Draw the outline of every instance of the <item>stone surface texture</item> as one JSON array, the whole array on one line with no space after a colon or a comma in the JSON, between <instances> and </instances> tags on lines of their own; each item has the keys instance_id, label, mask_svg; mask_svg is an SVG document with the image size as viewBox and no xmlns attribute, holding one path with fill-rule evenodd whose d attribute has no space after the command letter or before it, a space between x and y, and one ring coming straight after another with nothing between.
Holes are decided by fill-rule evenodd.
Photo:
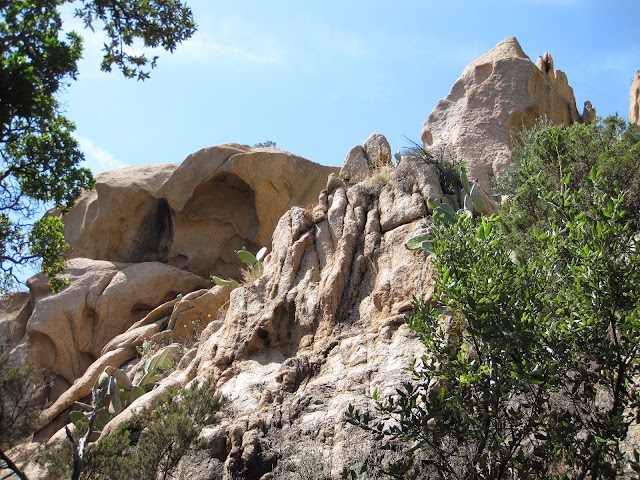
<instances>
[{"instance_id":1,"label":"stone surface texture","mask_svg":"<svg viewBox=\"0 0 640 480\"><path fill-rule=\"evenodd\" d=\"M630 100L629 123L634 124L637 126L636 129L640 133L640 71L636 71L632 84L630 92Z\"/></svg>"},{"instance_id":2,"label":"stone surface texture","mask_svg":"<svg viewBox=\"0 0 640 480\"><path fill-rule=\"evenodd\" d=\"M69 279L71 284L58 293L51 293L48 284L48 278L42 274L32 277L29 282L28 306L29 316L21 311L16 322L18 332L22 334L19 339L15 338L14 355L32 363L40 369L43 378L51 380L51 384L46 394L48 401L54 401L85 373L86 369L101 356L103 348L117 335L123 332L159 305L176 298L177 294L185 294L204 287L210 287L210 282L196 275L156 262L125 264L86 259L71 259L63 276Z\"/></svg>"},{"instance_id":3,"label":"stone surface texture","mask_svg":"<svg viewBox=\"0 0 640 480\"><path fill-rule=\"evenodd\" d=\"M576 107L575 97L564 72L555 69L553 59L549 53L539 57L535 65L524 52L514 36L505 40L467 66L447 96L438 103L424 123L422 130L422 140L425 147L435 153L442 151L446 155L466 162L470 180L478 179L484 190L490 192L490 178L504 173L511 163L511 152L513 137L522 127L531 127L537 119L545 117L552 123L570 124L581 120Z\"/></svg>"},{"instance_id":4,"label":"stone surface texture","mask_svg":"<svg viewBox=\"0 0 640 480\"><path fill-rule=\"evenodd\" d=\"M373 389L389 394L408 374L407 369L423 352L423 347L404 323L410 312L413 295L432 295L432 265L423 254L405 249L406 240L421 230L427 198L442 197L434 167L405 158L397 167L390 166L387 182L364 182L348 187L335 175L330 175L313 208L292 207L278 221L261 277L232 291L229 287L201 288L202 278L158 262L131 265L84 259L71 260L67 272L72 284L56 296L48 292L42 277L32 279L30 302L34 307L18 352L32 352L30 359L53 366L60 379L53 402L41 415L37 440L65 441L61 429L73 404L87 397L98 375L106 366L123 367L134 379L144 362L135 351L145 341L162 345L178 342L174 370L151 392L143 396L106 426L103 435L152 407L165 390L174 385L183 386L211 375L233 407L220 425L205 429L200 435L211 453L206 458L186 459L180 468L184 478L205 478L213 472L220 478L261 478L279 466L297 469L304 457L292 457L292 451L302 444L301 453L323 452L326 470L338 478L343 466L368 448L367 438L345 422L344 413L350 404L368 407ZM182 279L188 294L175 285L163 291L154 282L149 289L133 273L151 268ZM14 311L20 310L25 298L16 299ZM362 435L362 444L353 445L353 435ZM122 298L128 284L130 295ZM57 325L57 336L49 331Z\"/></svg>"},{"instance_id":5,"label":"stone surface texture","mask_svg":"<svg viewBox=\"0 0 640 480\"><path fill-rule=\"evenodd\" d=\"M255 251L264 246L270 247L271 236L280 216L295 204L305 206L315 200L329 173L338 172L336 168L322 166L290 153L272 148L253 148L245 145L229 144L205 148L189 156L180 164L170 164L129 167L99 175L95 189L82 195L77 204L65 217L65 236L71 247L68 256L127 263L159 261L207 278L212 274L239 279L241 264L233 253L243 247Z\"/></svg>"},{"instance_id":6,"label":"stone surface texture","mask_svg":"<svg viewBox=\"0 0 640 480\"><path fill-rule=\"evenodd\" d=\"M366 453L367 443L363 436L362 445L352 446L354 435L363 435L343 420L348 405L367 406L374 388L387 395L408 375L406 370L425 350L404 323L410 312L413 295L432 295L432 265L425 255L405 249L406 240L421 230L425 199L441 196L436 172L423 163L404 161L392 170L388 184L363 182L348 188L331 178L312 212L299 206L288 210L279 220L261 278L228 292L228 301L211 310L211 302L191 306L189 312L215 316L201 334L197 348L165 382L181 385L213 375L220 390L230 401L234 413L218 426L203 431L202 438L212 451L207 461L188 471L192 478L206 478L205 471L223 472L221 478L261 478L296 449L297 455L321 451L333 478L338 478L344 463ZM155 403L161 389L141 398L106 427L107 433ZM122 348L134 335L125 334L112 346ZM172 305L174 318L186 297ZM227 445L220 453L218 445Z\"/></svg>"},{"instance_id":7,"label":"stone surface texture","mask_svg":"<svg viewBox=\"0 0 640 480\"><path fill-rule=\"evenodd\" d=\"M386 138L380 133L373 133L365 142L362 146L358 145L354 146L348 153L343 163L343 166L340 171L340 177L346 182L351 185L367 180L373 175L392 165L392 158L390 145Z\"/></svg>"}]
</instances>

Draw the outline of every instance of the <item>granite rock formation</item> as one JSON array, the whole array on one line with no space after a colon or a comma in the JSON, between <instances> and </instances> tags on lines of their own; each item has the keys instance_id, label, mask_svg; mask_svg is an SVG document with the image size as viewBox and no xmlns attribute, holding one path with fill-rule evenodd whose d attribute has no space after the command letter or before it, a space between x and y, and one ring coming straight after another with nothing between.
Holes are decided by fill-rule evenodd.
<instances>
[{"instance_id":1,"label":"granite rock formation","mask_svg":"<svg viewBox=\"0 0 640 480\"><path fill-rule=\"evenodd\" d=\"M485 191L490 192L489 178L502 175L511 163L512 137L520 128L532 126L536 120L545 117L552 123L569 124L583 120L577 111L575 98L565 73L555 69L553 59L549 53L539 57L535 65L524 52L514 36L505 40L467 66L447 96L438 103L424 123L422 130L422 140L425 147L434 152L443 151L443 155L466 161L470 179L478 179ZM595 111L589 102L585 107L585 119L591 122L595 117Z\"/></svg>"},{"instance_id":2,"label":"granite rock formation","mask_svg":"<svg viewBox=\"0 0 640 480\"><path fill-rule=\"evenodd\" d=\"M294 205L307 205L315 200L329 173L338 170L331 167L324 167L287 152L271 148L254 148L242 145L230 144L205 148L189 156L180 164L151 165L125 168L99 175L95 189L82 195L77 204L65 217L65 236L72 247L67 256L126 263L159 261L207 278L210 274L238 278L241 265L233 251L243 248L254 249L270 245L271 236L280 216Z\"/></svg>"},{"instance_id":3,"label":"granite rock formation","mask_svg":"<svg viewBox=\"0 0 640 480\"><path fill-rule=\"evenodd\" d=\"M144 362L135 349L145 341L173 352L175 368L155 389L139 398L105 427L103 435L152 408L167 388L198 382L211 375L231 404L218 425L204 428L199 437L204 448L189 453L182 461L174 479L272 479L275 471L297 472L310 463L319 477L339 478L343 467L369 453L373 440L344 421L348 405L371 406L370 396L376 388L382 395L393 393L425 348L404 322L412 314L412 297L433 295L432 262L423 253L406 250L404 243L421 230L430 199L459 203L442 192L436 166L417 157L405 156L394 166L388 141L378 133L350 150L341 170L320 167L285 152L230 144L204 149L188 157L183 164L135 168L101 175L96 191L85 194L77 207L67 215L67 235L76 257L68 266L72 284L55 297L47 291L42 277L31 281L31 294L16 294L0 310L0 329L25 357L29 345L38 346L41 364L64 365L54 371L60 379L50 395L51 404L42 412L37 441L66 442L62 427L74 402L85 399L104 366L122 367L134 378ZM550 54L539 57L537 66L523 53L516 39L511 37L471 64L425 122L422 138L429 149L442 148L467 161L471 175L484 181L505 169L511 159L511 134L543 116L556 123L581 121L566 76L555 68ZM237 276L239 266L232 251L244 246L254 251L259 246L269 247L262 276L235 289L213 285L201 276ZM596 115L590 104L585 106L584 122ZM56 326L59 339L44 340ZM38 478L38 467L31 463L32 478Z\"/></svg>"},{"instance_id":4,"label":"granite rock formation","mask_svg":"<svg viewBox=\"0 0 640 480\"><path fill-rule=\"evenodd\" d=\"M637 71L633 80L630 92L630 99L629 124L635 124L638 132L640 132L640 71Z\"/></svg>"}]
</instances>

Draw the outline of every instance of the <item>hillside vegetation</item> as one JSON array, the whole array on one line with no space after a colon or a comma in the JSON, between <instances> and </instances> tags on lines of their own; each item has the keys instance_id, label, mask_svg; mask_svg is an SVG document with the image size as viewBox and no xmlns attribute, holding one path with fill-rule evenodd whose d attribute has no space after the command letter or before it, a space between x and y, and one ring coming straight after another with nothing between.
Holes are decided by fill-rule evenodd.
<instances>
[{"instance_id":1,"label":"hillside vegetation","mask_svg":"<svg viewBox=\"0 0 640 480\"><path fill-rule=\"evenodd\" d=\"M640 471L637 451L622 445L637 419L640 396L635 382L640 370L640 271L638 224L638 170L640 163L640 139L617 118L608 118L597 124L558 126L541 123L524 133L507 186L510 196L498 216L482 217L464 209L453 215L436 212L428 229L429 241L422 244L436 264L436 292L431 299L417 299L410 324L429 351L414 370L414 380L392 397L376 398L378 408L373 414L350 409L349 420L375 433L376 437L404 441L404 458L388 465L385 473L394 478L603 478L617 478Z\"/></svg>"}]
</instances>

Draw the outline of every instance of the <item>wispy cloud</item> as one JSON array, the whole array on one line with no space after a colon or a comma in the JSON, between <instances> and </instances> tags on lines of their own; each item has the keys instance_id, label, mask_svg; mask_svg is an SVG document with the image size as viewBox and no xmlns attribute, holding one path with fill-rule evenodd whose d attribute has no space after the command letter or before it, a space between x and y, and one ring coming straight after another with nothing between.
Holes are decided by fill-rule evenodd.
<instances>
[{"instance_id":1,"label":"wispy cloud","mask_svg":"<svg viewBox=\"0 0 640 480\"><path fill-rule=\"evenodd\" d=\"M206 35L202 34L186 41L179 47L179 54L175 57L177 61L208 61L259 64L271 64L278 63L282 58L281 54L277 49L272 46L245 45L224 39L219 39L212 35Z\"/></svg>"},{"instance_id":2,"label":"wispy cloud","mask_svg":"<svg viewBox=\"0 0 640 480\"><path fill-rule=\"evenodd\" d=\"M74 135L79 142L81 150L85 153L85 166L90 169L95 174L128 166L129 165L119 159L109 152L100 147L90 139L78 134Z\"/></svg>"}]
</instances>

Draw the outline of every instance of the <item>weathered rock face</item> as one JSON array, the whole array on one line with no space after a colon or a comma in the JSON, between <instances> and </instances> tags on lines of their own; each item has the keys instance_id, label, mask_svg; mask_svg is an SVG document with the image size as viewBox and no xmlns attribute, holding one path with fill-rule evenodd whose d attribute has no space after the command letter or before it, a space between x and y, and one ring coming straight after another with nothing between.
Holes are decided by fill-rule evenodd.
<instances>
[{"instance_id":1,"label":"weathered rock face","mask_svg":"<svg viewBox=\"0 0 640 480\"><path fill-rule=\"evenodd\" d=\"M391 148L386 138L382 135L378 133L374 133L365 141L364 145L357 145L352 148L347 155L340 171L340 178L351 185L364 181L373 174L392 164L391 157Z\"/></svg>"},{"instance_id":2,"label":"weathered rock face","mask_svg":"<svg viewBox=\"0 0 640 480\"><path fill-rule=\"evenodd\" d=\"M406 370L423 352L423 346L403 323L411 311L412 296L432 294L431 264L423 254L406 250L404 242L420 230L426 211L426 199L442 197L435 166L407 158L391 171L388 183L367 181L348 187L333 174L313 210L294 206L281 217L273 235L272 250L265 260L264 274L256 281L231 291L217 287L194 300L189 296L165 304L104 347L103 357L113 355L112 362L124 363L115 353L132 344L144 329L154 324L167 312L171 312L164 328L176 330L178 325L189 325L191 317L211 316L197 346L178 361L179 368L155 390L141 398L106 427L106 433L138 412L153 405L164 389L213 375L221 391L232 401L233 414L216 427L204 430L201 435L209 449L207 458L188 458L181 467L183 478L206 478L210 471L218 472L216 478L260 478L286 459L291 469L306 456L305 450L323 452L323 458L332 460L323 467L338 478L343 464L366 452L366 440L353 449L354 430L345 423L344 414L349 404L364 406L375 388L388 394L408 375ZM52 419L86 392L105 363L98 359L81 380L46 413L44 420ZM196 460L198 468L189 468Z\"/></svg>"},{"instance_id":3,"label":"weathered rock face","mask_svg":"<svg viewBox=\"0 0 640 480\"><path fill-rule=\"evenodd\" d=\"M74 258L78 257L126 263L133 263L149 261L166 261L168 244L171 236L170 211L155 192L167 181L179 164L165 164L127 167L98 175L95 188L82 194L77 203L64 217L65 227L65 238L71 246L68 256Z\"/></svg>"},{"instance_id":4,"label":"weathered rock face","mask_svg":"<svg viewBox=\"0 0 640 480\"><path fill-rule=\"evenodd\" d=\"M633 80L630 93L630 104L629 119L629 123L637 125L637 129L640 133L640 71L637 71Z\"/></svg>"},{"instance_id":5,"label":"weathered rock face","mask_svg":"<svg viewBox=\"0 0 640 480\"><path fill-rule=\"evenodd\" d=\"M25 334L26 330L26 325L32 312L32 306L30 300L30 296L28 292L15 292L6 295L0 303L0 338L6 341L9 346L15 346Z\"/></svg>"},{"instance_id":6,"label":"weathered rock face","mask_svg":"<svg viewBox=\"0 0 640 480\"><path fill-rule=\"evenodd\" d=\"M84 259L70 260L64 274L71 282L59 293L51 293L45 275L38 275L29 280L30 291L27 298L17 317L13 343L18 344L13 353L38 367L44 378L52 380L47 396L52 401L69 388L103 352L105 345L156 307L182 294L204 287L210 287L210 282L193 274L159 263L143 263L130 265ZM135 356L135 349L131 349L129 358Z\"/></svg>"},{"instance_id":7,"label":"weathered rock face","mask_svg":"<svg viewBox=\"0 0 640 480\"><path fill-rule=\"evenodd\" d=\"M70 256L127 263L158 261L207 277L211 274L227 277L238 277L240 264L233 252L245 246L250 249L270 245L271 236L280 216L293 205L306 205L314 201L325 182L327 175L338 169L324 167L292 154L272 148L255 148L233 144L206 148L188 157L182 164L154 165L139 167L130 167L99 175L95 190L83 194L78 203L65 217L65 235L71 246Z\"/></svg>"},{"instance_id":8,"label":"weathered rock face","mask_svg":"<svg viewBox=\"0 0 640 480\"><path fill-rule=\"evenodd\" d=\"M72 372L61 380L57 400L41 415L38 439L49 438L67 417L68 408L89 394L98 374L108 365L127 369L132 377L140 367L134 349L145 340L162 343L193 338L195 324L205 327L195 348L177 349L176 370L153 391L142 397L104 428L107 433L134 414L152 406L166 389L213 375L220 390L231 400L232 412L218 427L206 428L200 436L208 447L206 458L186 458L181 468L183 478L203 478L215 471L218 478L259 478L276 468L297 468L308 452L321 452L326 464L322 468L338 478L343 465L366 452L368 439L353 446L355 430L346 423L343 415L349 404L366 406L375 387L388 394L408 375L406 370L423 352L423 346L403 323L411 311L412 296L432 294L432 267L425 255L405 249L404 242L419 231L427 211L426 199L442 197L435 166L407 158L389 169L387 181L368 180L348 187L335 175L331 175L314 208L293 207L280 218L272 239L272 249L265 261L264 274L254 282L233 290L216 286L175 298L181 291L174 286L165 295L158 286L147 287L128 270L148 266L184 277L183 283L192 290L201 287L196 276L159 263L126 265L80 259L70 261L71 284L58 299L45 291L43 278L37 278L31 283L33 312L27 323L22 348L40 352L30 360L54 365L55 372ZM122 290L128 286L139 298L133 304ZM117 320L117 325L106 325L105 318ZM116 281L118 275L129 278L126 283ZM142 298L140 292L146 292L154 298ZM50 329L58 325L57 339ZM60 336L61 328L73 333ZM166 196L169 206L176 199Z\"/></svg>"},{"instance_id":9,"label":"weathered rock face","mask_svg":"<svg viewBox=\"0 0 640 480\"><path fill-rule=\"evenodd\" d=\"M553 59L549 53L539 57L535 65L526 55L514 36L499 43L496 47L467 66L447 97L439 102L424 123L422 130L422 140L426 148L433 150L445 149L446 153L466 162L470 178L479 180L485 189L489 190L489 178L503 174L511 162L512 135L524 126L532 126L537 119L544 117L554 123L570 124L582 120L577 110L573 92L564 73L554 69ZM586 120L595 119L595 112L589 102L589 107L585 106Z\"/></svg>"}]
</instances>

